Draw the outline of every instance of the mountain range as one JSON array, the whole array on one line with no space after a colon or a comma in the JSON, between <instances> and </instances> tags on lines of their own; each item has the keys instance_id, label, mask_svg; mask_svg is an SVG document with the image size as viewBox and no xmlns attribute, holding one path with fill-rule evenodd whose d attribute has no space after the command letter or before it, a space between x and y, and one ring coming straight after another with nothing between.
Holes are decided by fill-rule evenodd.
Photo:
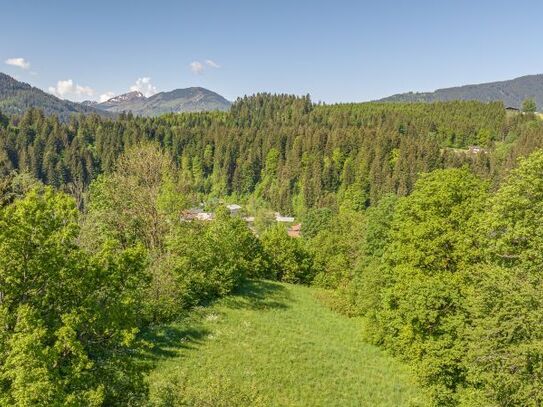
<instances>
[{"instance_id":1,"label":"mountain range","mask_svg":"<svg viewBox=\"0 0 543 407\"><path fill-rule=\"evenodd\" d=\"M34 107L42 109L46 115L56 114L61 120L65 121L73 114L81 113L86 114L94 113L109 117L113 117L117 114L124 111L143 116L155 116L166 113L209 111L214 110L228 110L231 104L228 100L216 93L200 87L195 87L173 90L169 92L161 92L147 98L140 92L135 91L114 97L102 103L87 101L79 103L61 99L40 89L23 82L18 81L10 76L0 72L0 111L9 114L21 114L29 108Z\"/></svg>"},{"instance_id":2,"label":"mountain range","mask_svg":"<svg viewBox=\"0 0 543 407\"><path fill-rule=\"evenodd\" d=\"M55 114L65 122L73 113L96 113L103 116L112 117L123 111L143 116L156 116L166 113L191 112L218 110L227 111L232 103L217 93L200 87L193 87L157 93L149 97L144 96L141 92L133 91L112 98L104 102L87 101L80 103L64 100L30 85L19 81L6 74L0 73L0 111L9 114L20 114L32 106L42 109L46 115ZM508 107L519 108L525 98L534 98L539 109L543 108L543 74L524 76L510 80L439 89L433 92L411 92L394 95L377 100L381 102L425 102L459 100L476 100L484 102L501 101Z\"/></svg>"},{"instance_id":3,"label":"mountain range","mask_svg":"<svg viewBox=\"0 0 543 407\"><path fill-rule=\"evenodd\" d=\"M506 107L520 108L523 101L527 98L534 98L539 109L543 108L543 74L538 74L519 77L511 80L469 85L439 89L433 92L411 92L394 95L378 100L384 102L425 102L459 100L476 100L484 102L497 101L502 101Z\"/></svg>"},{"instance_id":4,"label":"mountain range","mask_svg":"<svg viewBox=\"0 0 543 407\"><path fill-rule=\"evenodd\" d=\"M190 88L173 90L168 92L161 92L146 98L140 91L134 91L114 97L102 103L90 102L83 102L83 105L108 112L115 113L125 112L131 111L134 115L149 116L157 116L165 113L192 112L219 110L224 111L229 109L231 103L220 95L204 88L198 87L192 87Z\"/></svg>"}]
</instances>

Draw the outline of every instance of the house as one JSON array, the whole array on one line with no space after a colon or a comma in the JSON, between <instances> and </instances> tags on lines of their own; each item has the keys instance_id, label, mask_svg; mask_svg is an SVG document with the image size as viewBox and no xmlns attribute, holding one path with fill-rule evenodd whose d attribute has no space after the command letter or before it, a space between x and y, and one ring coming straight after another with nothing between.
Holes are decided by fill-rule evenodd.
<instances>
[{"instance_id":1,"label":"house","mask_svg":"<svg viewBox=\"0 0 543 407\"><path fill-rule=\"evenodd\" d=\"M290 237L297 238L301 237L301 224L295 224L297 225L292 225L292 226L288 228L287 232Z\"/></svg>"},{"instance_id":2,"label":"house","mask_svg":"<svg viewBox=\"0 0 543 407\"><path fill-rule=\"evenodd\" d=\"M275 214L275 218L276 222L290 223L294 222L295 218L294 217L282 216L280 213L276 212Z\"/></svg>"},{"instance_id":3,"label":"house","mask_svg":"<svg viewBox=\"0 0 543 407\"><path fill-rule=\"evenodd\" d=\"M468 153L475 154L486 153L487 151L487 150L479 146L470 146L468 151L470 152Z\"/></svg>"},{"instance_id":4,"label":"house","mask_svg":"<svg viewBox=\"0 0 543 407\"><path fill-rule=\"evenodd\" d=\"M230 204L226 206L228 210L229 210L231 215L238 215L240 211L242 208L240 205L236 204Z\"/></svg>"},{"instance_id":5,"label":"house","mask_svg":"<svg viewBox=\"0 0 543 407\"><path fill-rule=\"evenodd\" d=\"M180 217L182 222L183 221L189 221L196 220L198 215L199 214L203 212L202 208L194 207L187 210L183 210Z\"/></svg>"},{"instance_id":6,"label":"house","mask_svg":"<svg viewBox=\"0 0 543 407\"><path fill-rule=\"evenodd\" d=\"M188 222L196 220L205 221L209 221L213 219L213 213L208 212L204 212L203 209L199 208L192 208L187 210L186 210L181 213L180 220L183 222Z\"/></svg>"},{"instance_id":7,"label":"house","mask_svg":"<svg viewBox=\"0 0 543 407\"><path fill-rule=\"evenodd\" d=\"M196 215L196 219L202 221L209 221L213 220L214 216L213 213L207 212L201 212L197 214Z\"/></svg>"}]
</instances>

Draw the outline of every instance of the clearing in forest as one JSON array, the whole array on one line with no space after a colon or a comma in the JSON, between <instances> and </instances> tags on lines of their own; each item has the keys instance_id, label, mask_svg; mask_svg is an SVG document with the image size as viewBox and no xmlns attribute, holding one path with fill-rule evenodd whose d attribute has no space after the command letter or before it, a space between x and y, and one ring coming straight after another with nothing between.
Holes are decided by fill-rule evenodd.
<instances>
[{"instance_id":1,"label":"clearing in forest","mask_svg":"<svg viewBox=\"0 0 543 407\"><path fill-rule=\"evenodd\" d=\"M316 299L312 288L265 281L253 281L248 283L236 294L222 299L211 306L199 308L182 322L165 327L154 334L153 339L158 345L159 364L150 375L150 401L157 406L406 406L423 404L423 397L404 366L377 348L364 342L359 320L342 316L330 310Z\"/></svg>"}]
</instances>

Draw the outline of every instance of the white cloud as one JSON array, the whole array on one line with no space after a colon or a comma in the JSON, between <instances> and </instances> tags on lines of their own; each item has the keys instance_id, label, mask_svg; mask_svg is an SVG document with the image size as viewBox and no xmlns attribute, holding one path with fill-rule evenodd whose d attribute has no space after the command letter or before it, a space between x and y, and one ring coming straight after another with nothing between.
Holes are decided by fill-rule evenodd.
<instances>
[{"instance_id":1,"label":"white cloud","mask_svg":"<svg viewBox=\"0 0 543 407\"><path fill-rule=\"evenodd\" d=\"M190 63L190 68L194 74L200 74L202 73L204 69L204 65L200 62L198 61L194 61Z\"/></svg>"},{"instance_id":2,"label":"white cloud","mask_svg":"<svg viewBox=\"0 0 543 407\"><path fill-rule=\"evenodd\" d=\"M217 69L221 67L221 66L214 61L209 59L208 59L204 62L210 67L215 68Z\"/></svg>"},{"instance_id":3,"label":"white cloud","mask_svg":"<svg viewBox=\"0 0 543 407\"><path fill-rule=\"evenodd\" d=\"M190 68L193 73L198 75L204 73L204 71L208 68L212 68L216 69L220 68L220 65L214 61L209 59L208 59L203 62L198 61L194 61L189 64Z\"/></svg>"},{"instance_id":4,"label":"white cloud","mask_svg":"<svg viewBox=\"0 0 543 407\"><path fill-rule=\"evenodd\" d=\"M49 92L60 98L66 99L67 98L79 100L83 99L86 97L92 97L94 93L93 89L87 86L83 86L78 84L74 84L73 80L69 79L67 80L59 80L56 85L48 88Z\"/></svg>"},{"instance_id":5,"label":"white cloud","mask_svg":"<svg viewBox=\"0 0 543 407\"><path fill-rule=\"evenodd\" d=\"M105 93L100 95L99 98L99 102L101 103L106 101L114 97L115 95L113 92L109 91Z\"/></svg>"},{"instance_id":6,"label":"white cloud","mask_svg":"<svg viewBox=\"0 0 543 407\"><path fill-rule=\"evenodd\" d=\"M148 97L153 95L157 93L158 91L156 87L151 82L151 78L149 77L141 77L143 78L138 78L135 84L130 87L130 91L137 91L141 92L144 96Z\"/></svg>"},{"instance_id":7,"label":"white cloud","mask_svg":"<svg viewBox=\"0 0 543 407\"><path fill-rule=\"evenodd\" d=\"M25 70L30 68L30 63L23 58L10 58L5 61L5 63L8 65L15 66Z\"/></svg>"}]
</instances>

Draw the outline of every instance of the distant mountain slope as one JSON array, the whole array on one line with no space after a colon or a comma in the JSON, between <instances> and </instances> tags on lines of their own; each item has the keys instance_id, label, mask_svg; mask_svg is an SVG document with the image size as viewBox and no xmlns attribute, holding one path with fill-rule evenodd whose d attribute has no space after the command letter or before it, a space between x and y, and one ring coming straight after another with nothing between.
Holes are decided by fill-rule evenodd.
<instances>
[{"instance_id":1,"label":"distant mountain slope","mask_svg":"<svg viewBox=\"0 0 543 407\"><path fill-rule=\"evenodd\" d=\"M407 93L393 95L379 100L385 102L424 102L458 100L476 100L485 102L492 101L503 101L506 106L520 108L523 100L527 98L535 98L539 110L543 110L543 74L523 76L515 79L497 82L469 85L440 89L433 92L415 93L411 92Z\"/></svg>"},{"instance_id":2,"label":"distant mountain slope","mask_svg":"<svg viewBox=\"0 0 543 407\"><path fill-rule=\"evenodd\" d=\"M0 111L9 114L18 114L22 113L31 107L41 108L46 115L56 114L62 120L67 120L70 115L80 113L98 113L103 115L112 116L91 106L60 99L28 84L16 80L10 76L0 72Z\"/></svg>"},{"instance_id":3,"label":"distant mountain slope","mask_svg":"<svg viewBox=\"0 0 543 407\"><path fill-rule=\"evenodd\" d=\"M165 113L192 112L218 110L228 110L231 104L228 100L216 93L206 89L198 87L192 87L184 89L178 89L168 92L161 92L147 98L139 92L132 92L112 98L105 102L93 105L96 108L111 112L131 111L134 115L149 116L157 116Z\"/></svg>"},{"instance_id":4,"label":"distant mountain slope","mask_svg":"<svg viewBox=\"0 0 543 407\"><path fill-rule=\"evenodd\" d=\"M60 99L26 83L21 82L4 73L0 73L0 111L7 114L21 114L29 108L34 107L42 109L46 115L56 114L62 120L67 120L71 114L82 113L86 114L97 113L103 116L114 117L118 112L129 111L136 115L147 116L157 116L164 113L191 112L219 110L228 110L231 104L228 100L216 93L200 87L194 87L183 89L178 89L168 92L161 92L147 98L140 92L135 91L114 97L100 104L94 101L87 101L80 103Z\"/></svg>"}]
</instances>

